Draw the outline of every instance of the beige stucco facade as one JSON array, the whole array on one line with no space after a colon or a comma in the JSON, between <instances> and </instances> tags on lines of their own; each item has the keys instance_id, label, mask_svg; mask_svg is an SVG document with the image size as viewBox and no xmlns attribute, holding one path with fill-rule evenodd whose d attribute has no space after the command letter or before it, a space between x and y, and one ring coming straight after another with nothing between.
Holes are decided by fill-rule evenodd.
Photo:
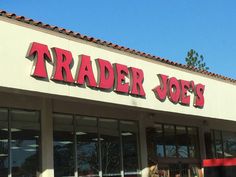
<instances>
[{"instance_id":1,"label":"beige stucco facade","mask_svg":"<svg viewBox=\"0 0 236 177\"><path fill-rule=\"evenodd\" d=\"M0 37L2 42L0 48L0 54L2 61L0 72L1 87L5 88L9 88L55 95L70 97L116 104L141 108L186 114L229 120L235 120L236 116L235 106L236 92L236 85L225 81L198 73L172 66L156 61L119 51L103 46L78 39L51 31L43 29L16 21L1 17L0 23L1 31ZM142 69L144 73L144 81L143 85L146 92L146 98L140 98L118 94L114 92L106 92L94 90L87 87L85 88L63 84L56 83L52 81L42 81L30 76L33 64L33 61L26 58L29 47L32 42L38 42L49 46L49 48L56 47L71 51L74 58L74 65L72 69L73 76L75 74L78 62L78 56L82 54L91 56L93 66L93 70L96 77L97 69L94 60L100 58L110 61L112 63L118 63L127 65L129 67L136 67ZM205 104L203 109L197 109L192 104L189 106L183 106L179 104L173 104L168 100L161 102L156 98L152 90L155 86L159 85L159 80L156 74L164 74L173 77L190 81L192 80L196 83L202 83L205 87ZM52 64L47 63L47 70L50 78L52 72ZM194 99L192 94L191 99Z\"/></svg>"}]
</instances>

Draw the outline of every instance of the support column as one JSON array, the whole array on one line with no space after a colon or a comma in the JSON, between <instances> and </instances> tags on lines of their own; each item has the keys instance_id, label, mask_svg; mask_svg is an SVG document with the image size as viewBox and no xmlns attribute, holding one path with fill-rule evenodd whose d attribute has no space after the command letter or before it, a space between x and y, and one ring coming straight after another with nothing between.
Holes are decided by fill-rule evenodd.
<instances>
[{"instance_id":1,"label":"support column","mask_svg":"<svg viewBox=\"0 0 236 177\"><path fill-rule=\"evenodd\" d=\"M42 100L41 119L41 144L42 150L41 148L42 164L42 172L40 176L41 177L54 177L53 155L53 127L52 108L52 100L47 98L43 98Z\"/></svg>"},{"instance_id":2,"label":"support column","mask_svg":"<svg viewBox=\"0 0 236 177\"><path fill-rule=\"evenodd\" d=\"M140 151L141 155L140 153L141 163L141 169L142 177L148 177L149 173L147 157L148 157L147 152L146 135L146 124L142 117L139 122L140 139Z\"/></svg>"}]
</instances>

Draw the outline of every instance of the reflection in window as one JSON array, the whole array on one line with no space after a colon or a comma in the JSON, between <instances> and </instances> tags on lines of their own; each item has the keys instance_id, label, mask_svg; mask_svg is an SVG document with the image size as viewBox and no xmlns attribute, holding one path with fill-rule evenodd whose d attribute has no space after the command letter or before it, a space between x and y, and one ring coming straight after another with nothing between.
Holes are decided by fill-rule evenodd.
<instances>
[{"instance_id":1,"label":"reflection in window","mask_svg":"<svg viewBox=\"0 0 236 177\"><path fill-rule=\"evenodd\" d=\"M215 143L216 153L216 157L219 158L223 157L223 153L222 140L222 136L221 131L215 131L215 135L214 133L215 137Z\"/></svg>"},{"instance_id":2,"label":"reflection in window","mask_svg":"<svg viewBox=\"0 0 236 177\"><path fill-rule=\"evenodd\" d=\"M8 175L8 156L9 158L8 149L8 113L7 109L0 109L0 176L3 177L7 177Z\"/></svg>"},{"instance_id":3,"label":"reflection in window","mask_svg":"<svg viewBox=\"0 0 236 177\"><path fill-rule=\"evenodd\" d=\"M120 176L121 166L120 159L121 161L120 152L120 140L118 128L118 121L110 119L100 119L99 121L100 129L100 133L101 133L100 137L102 156L101 158L102 162L102 168L103 176Z\"/></svg>"},{"instance_id":4,"label":"reflection in window","mask_svg":"<svg viewBox=\"0 0 236 177\"><path fill-rule=\"evenodd\" d=\"M120 177L123 170L125 176L138 176L139 171L138 144L138 126L136 122L130 121L120 121L112 119L106 119L86 116L58 114L54 114L54 171L55 177L72 176L86 177L87 176L98 176L102 173L102 176L109 176ZM77 168L74 168L75 164Z\"/></svg>"},{"instance_id":5,"label":"reflection in window","mask_svg":"<svg viewBox=\"0 0 236 177\"><path fill-rule=\"evenodd\" d=\"M161 124L155 124L155 129L153 133L154 133L154 138L153 140L155 143L156 150L155 150L157 158L158 157L164 157L164 138L163 125Z\"/></svg>"},{"instance_id":6,"label":"reflection in window","mask_svg":"<svg viewBox=\"0 0 236 177\"><path fill-rule=\"evenodd\" d=\"M54 169L55 177L69 176L73 176L74 174L74 147L73 140L74 142L73 129L73 117L69 115L58 114L54 114L54 130L53 134L54 138Z\"/></svg>"},{"instance_id":7,"label":"reflection in window","mask_svg":"<svg viewBox=\"0 0 236 177\"><path fill-rule=\"evenodd\" d=\"M77 116L79 117L76 117L76 126L77 146L77 154L78 172L79 176L98 176L99 174L99 160L98 156L99 152L98 140L97 123L97 119L92 117L81 116Z\"/></svg>"},{"instance_id":8,"label":"reflection in window","mask_svg":"<svg viewBox=\"0 0 236 177\"><path fill-rule=\"evenodd\" d=\"M176 149L177 151L176 147L175 134L175 127L172 125L164 125L164 132L166 141L165 145L166 155L168 157L176 157Z\"/></svg>"},{"instance_id":9,"label":"reflection in window","mask_svg":"<svg viewBox=\"0 0 236 177\"><path fill-rule=\"evenodd\" d=\"M195 157L195 158L199 157L199 153L198 140L199 142L198 137L198 133L197 128L192 127L188 127L188 131L189 143L189 156L193 158Z\"/></svg>"},{"instance_id":10,"label":"reflection in window","mask_svg":"<svg viewBox=\"0 0 236 177\"><path fill-rule=\"evenodd\" d=\"M165 158L163 157L172 158L198 158L199 156L199 146L198 133L198 129L194 127L180 126L176 125L158 124L154 124L154 126L146 129L147 146L148 150L149 163L152 164L156 162L158 157L159 158Z\"/></svg>"},{"instance_id":11,"label":"reflection in window","mask_svg":"<svg viewBox=\"0 0 236 177\"><path fill-rule=\"evenodd\" d=\"M206 154L207 159L213 158L215 155L214 139L214 132L212 131L210 132L205 132L204 135L204 140L205 144Z\"/></svg>"},{"instance_id":12,"label":"reflection in window","mask_svg":"<svg viewBox=\"0 0 236 177\"><path fill-rule=\"evenodd\" d=\"M186 127L182 126L176 126L176 137L178 149L178 157L183 158L187 158L188 156L188 135L186 129Z\"/></svg>"},{"instance_id":13,"label":"reflection in window","mask_svg":"<svg viewBox=\"0 0 236 177\"><path fill-rule=\"evenodd\" d=\"M212 147L211 152L207 154L207 157L210 158L220 158L225 157L223 158L232 157L236 157L236 132L223 131L219 130L211 130L211 141L207 142L207 146L209 147L210 146ZM207 138L206 136L205 139Z\"/></svg>"},{"instance_id":14,"label":"reflection in window","mask_svg":"<svg viewBox=\"0 0 236 177\"><path fill-rule=\"evenodd\" d=\"M12 138L11 142L12 160L12 176L14 177L18 177L27 176L34 177L38 176L39 172L39 156L40 134L40 121L39 114L38 112L17 110L11 110L10 112L11 124L11 130Z\"/></svg>"},{"instance_id":15,"label":"reflection in window","mask_svg":"<svg viewBox=\"0 0 236 177\"><path fill-rule=\"evenodd\" d=\"M124 176L129 176L131 175L134 176L137 176L138 170L138 149L137 143L138 145L137 138L138 128L136 123L131 121L121 121L120 124L121 134L122 138L123 154Z\"/></svg>"},{"instance_id":16,"label":"reflection in window","mask_svg":"<svg viewBox=\"0 0 236 177\"><path fill-rule=\"evenodd\" d=\"M236 133L232 132L222 132L223 143L224 149L224 157L230 157L234 156L235 158L236 154Z\"/></svg>"}]
</instances>

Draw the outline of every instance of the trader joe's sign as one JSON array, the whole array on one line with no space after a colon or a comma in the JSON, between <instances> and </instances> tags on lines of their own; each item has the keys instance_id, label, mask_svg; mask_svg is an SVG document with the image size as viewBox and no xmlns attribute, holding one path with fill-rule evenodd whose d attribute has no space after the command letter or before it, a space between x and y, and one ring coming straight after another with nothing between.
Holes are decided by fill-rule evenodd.
<instances>
[{"instance_id":1,"label":"trader joe's sign","mask_svg":"<svg viewBox=\"0 0 236 177\"><path fill-rule=\"evenodd\" d=\"M145 97L146 95L143 85L144 79L144 73L142 69L117 63L110 63L109 61L99 58L95 60L97 67L97 75L95 76L91 62L91 57L87 55L79 55L79 63L74 63L73 57L70 51L56 47L52 48L50 53L48 46L44 44L33 42L30 46L27 57L35 61L34 62L31 75L34 77L44 79L49 79L46 67L46 62L47 62L53 65L53 70L50 79L55 81L78 85L79 86L84 86L85 84L89 87L95 88L106 91L113 91L125 94L136 95L134 96ZM159 84L153 90L158 100L165 101L167 97L172 102L176 104L178 103L189 106L190 104L190 96L194 97L193 106L201 108L204 106L204 85L199 83L195 85L194 81L188 81L166 76L168 75L158 74L159 80ZM74 77L71 70L73 65L77 66L75 77Z\"/></svg>"}]
</instances>

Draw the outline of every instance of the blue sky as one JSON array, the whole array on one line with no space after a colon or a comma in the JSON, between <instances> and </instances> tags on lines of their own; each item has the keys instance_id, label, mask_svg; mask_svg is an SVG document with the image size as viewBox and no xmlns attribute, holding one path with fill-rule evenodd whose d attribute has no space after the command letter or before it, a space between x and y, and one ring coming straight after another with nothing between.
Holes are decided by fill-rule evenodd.
<instances>
[{"instance_id":1,"label":"blue sky","mask_svg":"<svg viewBox=\"0 0 236 177\"><path fill-rule=\"evenodd\" d=\"M236 79L236 58L235 54L236 50L236 0L138 0L82 0L68 0L64 1L58 0L0 0L0 9L21 15L40 21L75 31L87 35L152 54L180 63L185 63L185 57L188 50L192 48L204 56L206 64L210 67L209 71L213 72Z\"/></svg>"}]
</instances>

